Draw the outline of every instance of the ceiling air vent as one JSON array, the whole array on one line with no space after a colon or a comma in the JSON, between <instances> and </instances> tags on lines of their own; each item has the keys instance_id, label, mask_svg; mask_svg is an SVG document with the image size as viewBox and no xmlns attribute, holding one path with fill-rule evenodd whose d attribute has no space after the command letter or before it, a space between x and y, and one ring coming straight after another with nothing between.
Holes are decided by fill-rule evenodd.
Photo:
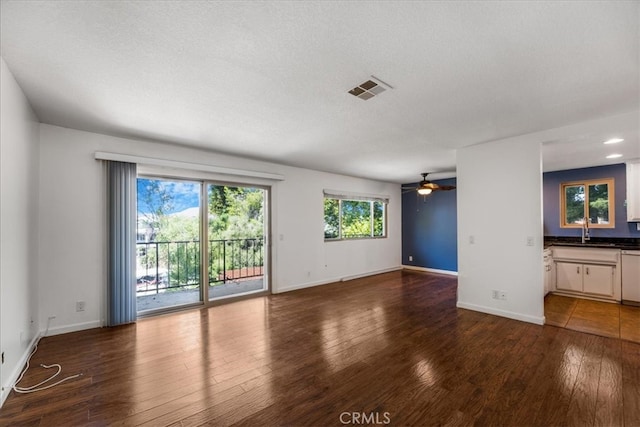
<instances>
[{"instance_id":1,"label":"ceiling air vent","mask_svg":"<svg viewBox=\"0 0 640 427\"><path fill-rule=\"evenodd\" d=\"M371 75L372 79L368 80L356 87L347 92L363 100L367 100L383 92L388 89L392 89L392 87Z\"/></svg>"}]
</instances>

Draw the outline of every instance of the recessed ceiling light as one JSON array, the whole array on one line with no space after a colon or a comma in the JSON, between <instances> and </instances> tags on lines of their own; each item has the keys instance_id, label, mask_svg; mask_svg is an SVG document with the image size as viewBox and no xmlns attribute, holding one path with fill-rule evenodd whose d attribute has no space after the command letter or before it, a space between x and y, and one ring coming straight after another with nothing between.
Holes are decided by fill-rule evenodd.
<instances>
[{"instance_id":1,"label":"recessed ceiling light","mask_svg":"<svg viewBox=\"0 0 640 427\"><path fill-rule=\"evenodd\" d=\"M605 143L603 144L612 144L619 143L624 141L624 139L618 138L613 138L603 142Z\"/></svg>"},{"instance_id":2,"label":"recessed ceiling light","mask_svg":"<svg viewBox=\"0 0 640 427\"><path fill-rule=\"evenodd\" d=\"M606 156L607 159L611 159L618 158L622 157L622 154L613 154Z\"/></svg>"}]
</instances>

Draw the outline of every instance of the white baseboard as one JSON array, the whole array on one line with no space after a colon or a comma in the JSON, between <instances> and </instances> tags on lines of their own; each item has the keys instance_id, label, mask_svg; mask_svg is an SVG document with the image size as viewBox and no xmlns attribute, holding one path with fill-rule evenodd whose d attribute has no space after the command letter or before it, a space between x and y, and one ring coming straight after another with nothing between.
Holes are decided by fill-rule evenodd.
<instances>
[{"instance_id":1,"label":"white baseboard","mask_svg":"<svg viewBox=\"0 0 640 427\"><path fill-rule=\"evenodd\" d=\"M426 272L442 274L450 275L454 276L458 276L458 272L456 271L445 270L429 268L417 266L405 265L400 266L404 269L411 270Z\"/></svg>"},{"instance_id":2,"label":"white baseboard","mask_svg":"<svg viewBox=\"0 0 640 427\"><path fill-rule=\"evenodd\" d=\"M274 289L273 292L275 294L283 293L301 289L330 284L345 281L353 280L359 278L367 277L399 270L403 267L400 266L385 269L373 271L355 275L340 277L335 277L313 282L308 282L290 286L282 288Z\"/></svg>"},{"instance_id":3,"label":"white baseboard","mask_svg":"<svg viewBox=\"0 0 640 427\"><path fill-rule=\"evenodd\" d=\"M332 283L339 282L341 278L336 278L332 279L328 279L320 281L311 282L307 282L285 287L280 287L277 289L273 289L272 293L276 294L288 292L301 289L307 288L324 285Z\"/></svg>"},{"instance_id":4,"label":"white baseboard","mask_svg":"<svg viewBox=\"0 0 640 427\"><path fill-rule=\"evenodd\" d=\"M101 320L96 320L94 321L86 322L68 325L64 325L55 327L50 327L48 331L47 336L51 336L56 335L73 332L89 329L101 327L103 326Z\"/></svg>"},{"instance_id":5,"label":"white baseboard","mask_svg":"<svg viewBox=\"0 0 640 427\"><path fill-rule=\"evenodd\" d=\"M41 332L38 332L33 338L26 349L23 354L20 358L16 366L2 386L0 397L0 408L1 408L12 389L13 385L14 385L25 366L28 358L33 348L38 340L41 336Z\"/></svg>"},{"instance_id":6,"label":"white baseboard","mask_svg":"<svg viewBox=\"0 0 640 427\"><path fill-rule=\"evenodd\" d=\"M395 266L397 267L393 267L366 273L355 275L342 277L340 280L343 281L355 280L355 279L376 275L400 270L403 267L399 266Z\"/></svg>"},{"instance_id":7,"label":"white baseboard","mask_svg":"<svg viewBox=\"0 0 640 427\"><path fill-rule=\"evenodd\" d=\"M467 309L480 312L498 316L540 325L544 325L545 321L545 317L532 316L524 314L498 309L491 307L482 306L470 303L458 301L456 305L459 308Z\"/></svg>"},{"instance_id":8,"label":"white baseboard","mask_svg":"<svg viewBox=\"0 0 640 427\"><path fill-rule=\"evenodd\" d=\"M2 386L0 397L0 406L1 408L12 389L12 388L26 364L27 360L37 341L47 333L47 336L51 336L88 329L90 329L103 326L101 321L90 321L92 322L87 322L50 328L46 331L41 331L37 333L31 341L29 345L25 350L18 363L13 371Z\"/></svg>"}]
</instances>

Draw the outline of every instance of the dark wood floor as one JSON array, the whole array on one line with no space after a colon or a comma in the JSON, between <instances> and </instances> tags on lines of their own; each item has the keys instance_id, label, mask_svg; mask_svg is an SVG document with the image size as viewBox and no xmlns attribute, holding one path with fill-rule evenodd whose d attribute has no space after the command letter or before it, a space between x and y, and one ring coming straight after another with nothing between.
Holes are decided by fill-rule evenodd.
<instances>
[{"instance_id":1,"label":"dark wood floor","mask_svg":"<svg viewBox=\"0 0 640 427\"><path fill-rule=\"evenodd\" d=\"M341 422L367 421L371 424L409 425L590 426L640 426L640 344L549 326L539 326L455 308L456 278L416 272L396 272L383 275L139 321L136 325L110 329L97 329L43 339L32 363L62 363L66 374L82 372L85 376L47 391L30 395L10 395L0 413L0 425L119 425L180 426L240 424L250 426L342 426ZM34 367L25 378L24 385L32 384L42 374Z\"/></svg>"}]
</instances>

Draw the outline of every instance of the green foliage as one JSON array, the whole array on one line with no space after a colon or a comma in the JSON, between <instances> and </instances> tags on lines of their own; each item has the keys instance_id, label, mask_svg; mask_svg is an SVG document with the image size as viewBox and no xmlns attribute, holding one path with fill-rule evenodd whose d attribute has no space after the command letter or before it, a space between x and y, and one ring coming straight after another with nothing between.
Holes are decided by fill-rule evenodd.
<instances>
[{"instance_id":1,"label":"green foliage","mask_svg":"<svg viewBox=\"0 0 640 427\"><path fill-rule=\"evenodd\" d=\"M339 216L340 216L339 207L339 200L335 199L328 198L324 198L324 236L326 239L337 238L339 237L339 225L340 221Z\"/></svg>"},{"instance_id":2,"label":"green foliage","mask_svg":"<svg viewBox=\"0 0 640 427\"><path fill-rule=\"evenodd\" d=\"M374 231L373 235L376 237L381 237L385 235L385 220L384 216L385 212L385 207L384 203L380 202L374 202L373 206L374 218Z\"/></svg>"},{"instance_id":3,"label":"green foliage","mask_svg":"<svg viewBox=\"0 0 640 427\"><path fill-rule=\"evenodd\" d=\"M144 220L147 226L151 228L152 232L151 234L155 236L161 225L161 219L169 212L173 209L173 196L163 184L163 180L138 178L137 183L138 205L144 207L143 211L138 213Z\"/></svg>"},{"instance_id":4,"label":"green foliage","mask_svg":"<svg viewBox=\"0 0 640 427\"><path fill-rule=\"evenodd\" d=\"M183 217L176 215L162 216L159 221L160 226L156 235L156 241L198 241L200 222L198 217Z\"/></svg>"},{"instance_id":5,"label":"green foliage","mask_svg":"<svg viewBox=\"0 0 640 427\"><path fill-rule=\"evenodd\" d=\"M208 190L209 200L209 237L210 253L209 258L210 282L214 282L226 272L243 268L263 265L264 251L262 240L264 236L264 190L255 188L219 186L210 185ZM155 276L156 266L162 271L168 271L169 286L183 286L191 284L198 284L200 279L200 218L196 216L184 216L166 213L171 210L172 195L161 186L158 180L144 180L147 186L145 206L152 206L152 217L147 217L153 221L154 233L153 243L138 246L138 263Z\"/></svg>"},{"instance_id":6,"label":"green foliage","mask_svg":"<svg viewBox=\"0 0 640 427\"><path fill-rule=\"evenodd\" d=\"M565 206L566 216L565 220L567 224L571 224L582 223L585 216L589 218L591 223L600 223L609 221L609 189L607 184L588 185L588 194L585 194L585 185L579 185L564 187ZM585 201L588 200L588 205L585 210Z\"/></svg>"},{"instance_id":7,"label":"green foliage","mask_svg":"<svg viewBox=\"0 0 640 427\"><path fill-rule=\"evenodd\" d=\"M363 201L354 201L342 200L342 234L343 238L371 237L371 202Z\"/></svg>"},{"instance_id":8,"label":"green foliage","mask_svg":"<svg viewBox=\"0 0 640 427\"><path fill-rule=\"evenodd\" d=\"M591 219L592 223L609 222L609 204L608 185L605 184L601 185L589 185L589 216Z\"/></svg>"},{"instance_id":9,"label":"green foliage","mask_svg":"<svg viewBox=\"0 0 640 427\"><path fill-rule=\"evenodd\" d=\"M218 239L257 238L263 238L264 232L264 190L255 188L218 186L210 185L209 190L209 239Z\"/></svg>"},{"instance_id":10,"label":"green foliage","mask_svg":"<svg viewBox=\"0 0 640 427\"><path fill-rule=\"evenodd\" d=\"M585 215L584 208L584 202L585 196L584 192L585 188L582 186L575 186L565 187L565 196L566 218L566 224L581 223Z\"/></svg>"},{"instance_id":11,"label":"green foliage","mask_svg":"<svg viewBox=\"0 0 640 427\"><path fill-rule=\"evenodd\" d=\"M385 235L385 204L377 201L363 201L341 200L329 198L324 198L324 233L325 239L346 238L381 237ZM372 229L372 211L373 213L373 232Z\"/></svg>"}]
</instances>

